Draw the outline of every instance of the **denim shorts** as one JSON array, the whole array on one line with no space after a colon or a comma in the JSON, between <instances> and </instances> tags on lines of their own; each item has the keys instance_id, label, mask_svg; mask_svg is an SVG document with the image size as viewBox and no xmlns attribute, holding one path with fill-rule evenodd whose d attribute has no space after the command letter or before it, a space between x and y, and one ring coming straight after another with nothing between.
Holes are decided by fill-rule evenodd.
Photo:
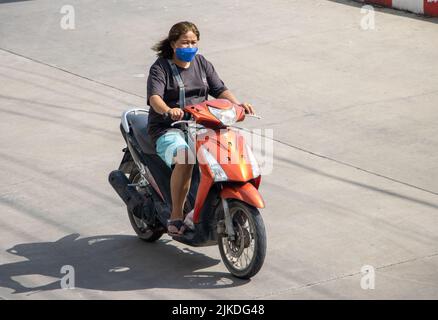
<instances>
[{"instance_id":1,"label":"denim shorts","mask_svg":"<svg viewBox=\"0 0 438 320\"><path fill-rule=\"evenodd\" d=\"M174 161L174 157L176 156L179 149L190 149L189 146L185 140L184 133L179 129L170 129L163 135L158 138L156 142L156 150L157 154L166 164L170 169Z\"/></svg>"}]
</instances>

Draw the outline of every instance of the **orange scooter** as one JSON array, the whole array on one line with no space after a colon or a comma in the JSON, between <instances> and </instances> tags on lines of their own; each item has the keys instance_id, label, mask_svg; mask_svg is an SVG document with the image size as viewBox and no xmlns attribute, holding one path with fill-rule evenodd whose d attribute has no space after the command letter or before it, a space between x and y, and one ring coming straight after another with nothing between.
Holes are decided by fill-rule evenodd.
<instances>
[{"instance_id":1,"label":"orange scooter","mask_svg":"<svg viewBox=\"0 0 438 320\"><path fill-rule=\"evenodd\" d=\"M237 277L247 279L257 274L263 264L266 252L266 234L263 220L258 209L264 207L264 201L258 190L261 180L260 169L250 148L246 143L244 137L231 125L245 119L245 109L222 98L184 107L184 120L172 122L172 126L181 128L195 156L191 187L185 203L184 214L193 214L193 227L180 236L172 236L173 240L195 247L218 245L222 259L230 273ZM145 241L152 242L158 240L166 231L167 221L170 217L172 204L170 190L170 178L172 171L156 153L152 142L147 132L148 111L143 109L129 109L122 114L121 131L127 145L119 169L110 173L109 182L127 205L130 222L138 236Z\"/></svg>"}]
</instances>

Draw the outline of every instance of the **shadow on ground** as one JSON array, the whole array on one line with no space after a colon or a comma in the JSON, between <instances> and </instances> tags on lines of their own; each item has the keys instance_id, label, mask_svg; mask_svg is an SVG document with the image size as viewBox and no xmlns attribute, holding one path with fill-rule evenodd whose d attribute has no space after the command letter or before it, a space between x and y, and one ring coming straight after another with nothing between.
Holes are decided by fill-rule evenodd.
<instances>
[{"instance_id":1,"label":"shadow on ground","mask_svg":"<svg viewBox=\"0 0 438 320\"><path fill-rule=\"evenodd\" d=\"M23 293L61 289L61 278L67 274L61 274L61 267L68 265L74 266L75 275L75 288L80 288L107 291L123 291L159 288L194 289L204 289L234 287L242 285L249 282L232 277L229 273L196 271L216 265L222 261L188 249L180 249L173 245L169 244L170 240L160 240L154 243L146 243L134 236L120 235L109 235L84 238L79 238L80 234L71 234L53 242L47 242L18 244L7 250L8 253L23 257L29 260L0 265L0 287L4 287L14 290L14 293ZM58 278L50 283L31 287L23 286L18 279L22 276L30 276L37 275Z\"/></svg>"}]
</instances>

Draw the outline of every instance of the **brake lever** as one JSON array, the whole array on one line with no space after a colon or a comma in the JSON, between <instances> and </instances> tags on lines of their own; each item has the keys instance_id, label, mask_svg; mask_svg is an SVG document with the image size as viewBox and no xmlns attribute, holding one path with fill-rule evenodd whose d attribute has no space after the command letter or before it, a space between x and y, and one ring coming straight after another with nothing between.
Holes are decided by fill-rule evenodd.
<instances>
[{"instance_id":1,"label":"brake lever","mask_svg":"<svg viewBox=\"0 0 438 320\"><path fill-rule=\"evenodd\" d=\"M262 117L258 115L249 114L245 114L245 117L250 117L258 119L262 119Z\"/></svg>"},{"instance_id":2,"label":"brake lever","mask_svg":"<svg viewBox=\"0 0 438 320\"><path fill-rule=\"evenodd\" d=\"M177 124L184 123L188 123L186 124L190 123L194 123L192 122L196 123L195 121L191 120L178 120L180 121L176 121L172 123L171 124L172 127Z\"/></svg>"}]
</instances>

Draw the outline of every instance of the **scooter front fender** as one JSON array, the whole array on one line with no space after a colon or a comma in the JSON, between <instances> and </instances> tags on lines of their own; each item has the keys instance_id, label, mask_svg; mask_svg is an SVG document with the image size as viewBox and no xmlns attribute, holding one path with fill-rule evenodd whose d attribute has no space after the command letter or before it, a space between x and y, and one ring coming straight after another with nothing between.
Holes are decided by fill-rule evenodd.
<instances>
[{"instance_id":1,"label":"scooter front fender","mask_svg":"<svg viewBox=\"0 0 438 320\"><path fill-rule=\"evenodd\" d=\"M243 184L228 184L224 185L220 193L220 197L224 199L237 199L241 201L245 202L257 208L264 208L265 204L263 199L256 187L250 182L247 182Z\"/></svg>"}]
</instances>

